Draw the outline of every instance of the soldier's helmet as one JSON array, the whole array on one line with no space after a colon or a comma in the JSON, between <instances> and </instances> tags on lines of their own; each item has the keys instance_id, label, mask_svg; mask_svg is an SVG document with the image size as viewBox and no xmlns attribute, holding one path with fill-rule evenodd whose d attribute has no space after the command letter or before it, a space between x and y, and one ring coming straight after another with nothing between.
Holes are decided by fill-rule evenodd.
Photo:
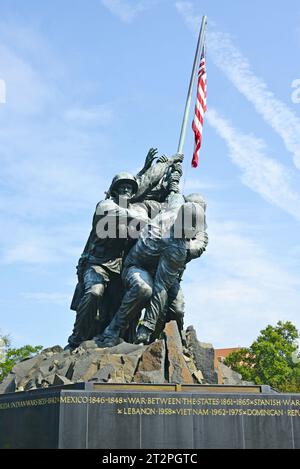
<instances>
[{"instance_id":1,"label":"soldier's helmet","mask_svg":"<svg viewBox=\"0 0 300 469\"><path fill-rule=\"evenodd\" d=\"M114 195L116 195L118 186L122 183L127 183L131 184L133 190L133 194L137 193L138 188L138 184L135 177L131 174L127 172L121 172L116 175L113 179L111 185L109 189L109 194Z\"/></svg>"},{"instance_id":2,"label":"soldier's helmet","mask_svg":"<svg viewBox=\"0 0 300 469\"><path fill-rule=\"evenodd\" d=\"M204 231L205 227L205 215L204 210L199 203L191 202L187 202L180 207L176 220L174 224L174 235L179 238L183 237L186 239L193 239L199 232Z\"/></svg>"},{"instance_id":3,"label":"soldier's helmet","mask_svg":"<svg viewBox=\"0 0 300 469\"><path fill-rule=\"evenodd\" d=\"M202 207L204 211L206 210L206 206L207 206L205 199L198 193L193 193L185 197L185 201L188 202L192 202L198 204Z\"/></svg>"}]
</instances>

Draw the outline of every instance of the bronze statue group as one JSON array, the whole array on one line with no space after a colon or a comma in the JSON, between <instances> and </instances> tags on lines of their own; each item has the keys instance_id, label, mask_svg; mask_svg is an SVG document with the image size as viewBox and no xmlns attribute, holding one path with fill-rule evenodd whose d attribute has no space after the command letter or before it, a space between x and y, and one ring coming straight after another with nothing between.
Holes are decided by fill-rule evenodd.
<instances>
[{"instance_id":1,"label":"bronze statue group","mask_svg":"<svg viewBox=\"0 0 300 469\"><path fill-rule=\"evenodd\" d=\"M93 219L91 232L77 266L78 281L70 308L77 312L73 331L66 348L75 349L84 341L94 339L100 347L112 347L123 341L140 344L148 344L160 337L167 321L176 320L180 333L183 329L184 299L180 283L187 263L193 259L199 258L206 248L208 241L206 230L206 203L200 194L182 195L179 189L179 184L182 172L183 155L177 154L170 159L163 155L157 159L157 149L150 149L143 168L136 176L128 173L121 173L114 177L105 199L97 204Z\"/></svg>"}]
</instances>

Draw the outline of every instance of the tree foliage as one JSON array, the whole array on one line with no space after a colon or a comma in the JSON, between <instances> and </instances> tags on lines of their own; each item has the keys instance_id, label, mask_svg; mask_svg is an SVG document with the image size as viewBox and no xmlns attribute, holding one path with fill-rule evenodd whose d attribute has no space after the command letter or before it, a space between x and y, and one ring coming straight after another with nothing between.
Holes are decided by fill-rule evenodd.
<instances>
[{"instance_id":1,"label":"tree foliage","mask_svg":"<svg viewBox=\"0 0 300 469\"><path fill-rule=\"evenodd\" d=\"M35 354L39 352L43 347L39 345L37 346L26 345L20 348L13 348L11 345L11 341L9 337L0 335L0 383L7 376L15 365L16 364L25 359L30 358Z\"/></svg>"},{"instance_id":2,"label":"tree foliage","mask_svg":"<svg viewBox=\"0 0 300 469\"><path fill-rule=\"evenodd\" d=\"M268 325L265 329L261 331L258 337L249 348L243 348L236 352L231 353L225 360L225 364L242 375L244 380L251 381L257 384L266 384L281 392L300 392L300 358L298 355L299 350L295 341L299 338L299 333L296 327L289 321L285 322L279 321L276 326Z\"/></svg>"}]
</instances>

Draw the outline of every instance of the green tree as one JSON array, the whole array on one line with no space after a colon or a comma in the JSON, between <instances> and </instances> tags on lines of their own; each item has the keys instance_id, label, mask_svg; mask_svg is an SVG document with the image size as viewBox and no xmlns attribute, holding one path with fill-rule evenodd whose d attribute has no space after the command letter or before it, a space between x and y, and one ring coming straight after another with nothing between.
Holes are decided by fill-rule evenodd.
<instances>
[{"instance_id":1,"label":"green tree","mask_svg":"<svg viewBox=\"0 0 300 469\"><path fill-rule=\"evenodd\" d=\"M0 335L0 383L8 375L14 366L16 364L23 360L31 357L35 354L39 352L43 347L39 345L37 346L26 345L20 348L13 348L11 345L11 341L9 337Z\"/></svg>"},{"instance_id":2,"label":"green tree","mask_svg":"<svg viewBox=\"0 0 300 469\"><path fill-rule=\"evenodd\" d=\"M260 332L258 337L249 348L243 348L236 352L231 353L226 359L224 363L235 371L241 374L244 380L251 381L257 384L266 384L281 392L300 392L300 360L298 354L299 350L295 341L299 338L299 333L296 327L289 321L285 322L279 321L275 327L270 325Z\"/></svg>"}]
</instances>

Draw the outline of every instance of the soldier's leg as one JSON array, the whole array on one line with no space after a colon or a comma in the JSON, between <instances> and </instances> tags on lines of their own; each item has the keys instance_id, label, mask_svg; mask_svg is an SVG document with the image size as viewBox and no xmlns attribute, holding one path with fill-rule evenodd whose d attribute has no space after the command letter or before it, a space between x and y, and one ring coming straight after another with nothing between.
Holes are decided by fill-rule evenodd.
<instances>
[{"instance_id":1,"label":"soldier's leg","mask_svg":"<svg viewBox=\"0 0 300 469\"><path fill-rule=\"evenodd\" d=\"M137 332L136 343L149 343L157 338L156 329L158 327L163 329L166 321L166 306L168 302L168 293L172 285L177 279L177 272L178 270L176 262L176 246L173 251L169 251L168 256L161 256L155 277L153 287L152 297L148 307L146 309L142 323L138 327Z\"/></svg>"},{"instance_id":2,"label":"soldier's leg","mask_svg":"<svg viewBox=\"0 0 300 469\"><path fill-rule=\"evenodd\" d=\"M157 270L154 282L152 296L149 304L145 312L144 317L140 325L138 326L135 343L140 344L140 343L147 344L153 341L156 337L155 331L157 326L158 318L161 317L160 325L165 323L164 318L164 312L165 308L164 306L167 301L168 292L167 287L162 280L160 273L163 268L163 263L162 258Z\"/></svg>"},{"instance_id":3,"label":"soldier's leg","mask_svg":"<svg viewBox=\"0 0 300 469\"><path fill-rule=\"evenodd\" d=\"M105 271L96 271L94 267L88 267L84 274L84 294L78 306L76 314L76 318L72 335L69 337L68 342L72 348L76 347L83 341L91 339L94 334L95 324L98 315L101 321L101 302L105 289L106 285L109 280L109 278Z\"/></svg>"},{"instance_id":4,"label":"soldier's leg","mask_svg":"<svg viewBox=\"0 0 300 469\"><path fill-rule=\"evenodd\" d=\"M180 335L183 330L185 304L183 291L180 285L180 282L176 282L171 288L169 292L169 304L167 309L166 320L168 322L172 320L176 320L178 328Z\"/></svg>"},{"instance_id":5,"label":"soldier's leg","mask_svg":"<svg viewBox=\"0 0 300 469\"><path fill-rule=\"evenodd\" d=\"M167 303L168 299L168 292L170 288L176 279L171 271L169 275L165 275L165 273L168 269L168 266L164 258L161 258L158 267L155 277L153 288L153 292L150 304L149 305L146 310L143 321L143 324L147 327L153 332L155 331L158 319L160 316L162 322L165 322L165 307Z\"/></svg>"},{"instance_id":6,"label":"soldier's leg","mask_svg":"<svg viewBox=\"0 0 300 469\"><path fill-rule=\"evenodd\" d=\"M176 320L178 327L179 331L181 331L183 327L184 302L184 298L182 290L180 286L180 283L177 279L170 288L168 292L168 300L164 310L158 317L154 333L152 338L158 338L163 331L166 323L172 320Z\"/></svg>"},{"instance_id":7,"label":"soldier's leg","mask_svg":"<svg viewBox=\"0 0 300 469\"><path fill-rule=\"evenodd\" d=\"M102 336L103 341L111 346L119 342L119 338L129 325L131 321L135 320L143 308L147 305L152 293L152 278L150 274L143 269L135 267L130 267L124 274L125 293L120 307L110 324L105 330Z\"/></svg>"}]
</instances>

